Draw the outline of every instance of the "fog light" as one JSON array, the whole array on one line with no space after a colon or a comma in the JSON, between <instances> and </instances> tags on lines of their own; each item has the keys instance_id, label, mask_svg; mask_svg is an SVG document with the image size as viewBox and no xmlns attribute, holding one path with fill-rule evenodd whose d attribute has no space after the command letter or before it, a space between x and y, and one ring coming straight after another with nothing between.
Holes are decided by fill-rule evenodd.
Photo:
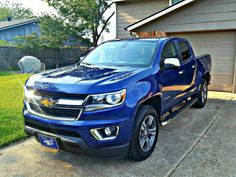
<instances>
[{"instance_id":1,"label":"fog light","mask_svg":"<svg viewBox=\"0 0 236 177\"><path fill-rule=\"evenodd\" d=\"M112 140L116 138L119 132L119 126L111 126L113 127L99 128L91 129L90 131L94 138L101 141L102 139L102 141L105 140Z\"/></svg>"},{"instance_id":2,"label":"fog light","mask_svg":"<svg viewBox=\"0 0 236 177\"><path fill-rule=\"evenodd\" d=\"M107 129L106 127L104 131L107 136L111 136L112 133L110 127L107 127Z\"/></svg>"}]
</instances>

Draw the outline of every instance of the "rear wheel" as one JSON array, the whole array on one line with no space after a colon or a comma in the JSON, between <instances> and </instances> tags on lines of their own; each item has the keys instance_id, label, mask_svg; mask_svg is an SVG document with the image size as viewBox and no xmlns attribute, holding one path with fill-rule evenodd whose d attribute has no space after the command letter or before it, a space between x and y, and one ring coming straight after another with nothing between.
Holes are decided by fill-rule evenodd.
<instances>
[{"instance_id":1,"label":"rear wheel","mask_svg":"<svg viewBox=\"0 0 236 177\"><path fill-rule=\"evenodd\" d=\"M135 160L140 160L138 161L144 160L149 157L152 153L155 147L157 141L159 129L159 122L158 115L154 108L150 106L146 105L143 105L139 110L136 116L136 121L134 133L133 137L130 143L129 153L129 157Z\"/></svg>"},{"instance_id":2,"label":"rear wheel","mask_svg":"<svg viewBox=\"0 0 236 177\"><path fill-rule=\"evenodd\" d=\"M200 87L199 91L197 95L197 102L192 106L199 108L203 108L206 104L208 96L208 84L206 80L204 79L203 79L201 84Z\"/></svg>"}]
</instances>

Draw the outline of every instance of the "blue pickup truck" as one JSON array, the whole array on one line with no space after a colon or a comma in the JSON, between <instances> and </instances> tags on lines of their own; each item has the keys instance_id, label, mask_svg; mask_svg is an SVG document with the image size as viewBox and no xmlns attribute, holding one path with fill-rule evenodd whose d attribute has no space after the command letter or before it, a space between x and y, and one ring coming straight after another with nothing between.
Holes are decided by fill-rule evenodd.
<instances>
[{"instance_id":1,"label":"blue pickup truck","mask_svg":"<svg viewBox=\"0 0 236 177\"><path fill-rule=\"evenodd\" d=\"M25 132L32 135L43 145L52 148L89 155L100 156L111 158L121 158L127 156L135 160L143 160L149 157L152 153L154 149L158 138L159 126L163 126L167 124L185 110L191 106L203 108L207 101L207 93L211 78L210 72L211 68L211 59L210 55L205 55L196 57L190 44L187 40L180 38L150 38L146 39L137 38L133 39L113 40L102 44L92 51L78 63L74 65L48 71L31 76L26 82L25 87L24 109L23 112L25 120Z\"/></svg>"}]
</instances>

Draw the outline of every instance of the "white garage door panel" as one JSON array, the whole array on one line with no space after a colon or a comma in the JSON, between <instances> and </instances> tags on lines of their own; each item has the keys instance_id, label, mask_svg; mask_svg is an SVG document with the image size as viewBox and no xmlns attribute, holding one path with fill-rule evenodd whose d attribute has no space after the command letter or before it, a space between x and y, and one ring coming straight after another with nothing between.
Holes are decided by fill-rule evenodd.
<instances>
[{"instance_id":1,"label":"white garage door panel","mask_svg":"<svg viewBox=\"0 0 236 177\"><path fill-rule=\"evenodd\" d=\"M203 46L205 45L199 46L195 45L195 48L198 49L193 51L197 54L195 55L205 53L211 53L212 57L213 57L217 60L221 60L219 61L226 60L232 60L230 61L234 60L235 50L236 49L231 46L232 47L222 47L216 46L218 47L207 46Z\"/></svg>"},{"instance_id":2,"label":"white garage door panel","mask_svg":"<svg viewBox=\"0 0 236 177\"><path fill-rule=\"evenodd\" d=\"M188 39L192 45L195 53L195 55L201 55L207 53L207 54L211 54L212 60L212 80L210 88L211 90L228 91L232 91L233 80L235 60L236 44L236 32L232 31L228 31L226 32L206 32L192 33L170 34L171 36L182 37Z\"/></svg>"},{"instance_id":3,"label":"white garage door panel","mask_svg":"<svg viewBox=\"0 0 236 177\"><path fill-rule=\"evenodd\" d=\"M222 76L218 76L212 75L212 79L211 83L212 83L209 87L210 90L225 91L232 91L231 88L232 88L231 83L232 85L232 80L231 78ZM222 80L224 81L222 84ZM213 83L214 81L214 85Z\"/></svg>"},{"instance_id":4,"label":"white garage door panel","mask_svg":"<svg viewBox=\"0 0 236 177\"><path fill-rule=\"evenodd\" d=\"M221 45L219 46L226 45L234 45L235 43L236 42L231 39L235 39L235 32L231 31L227 31L223 32L207 32L189 33L184 33L186 34L180 33L174 35L177 36L181 36L179 35L186 36L191 36L191 40L194 40L194 43L197 44L202 44L209 45L209 44L214 46L215 45ZM217 39L217 43L215 43L216 41Z\"/></svg>"},{"instance_id":5,"label":"white garage door panel","mask_svg":"<svg viewBox=\"0 0 236 177\"><path fill-rule=\"evenodd\" d=\"M234 70L234 66L232 65L232 61L214 61L212 68L212 73L210 74L215 75L231 76L230 77L231 80L232 78L232 74Z\"/></svg>"}]
</instances>

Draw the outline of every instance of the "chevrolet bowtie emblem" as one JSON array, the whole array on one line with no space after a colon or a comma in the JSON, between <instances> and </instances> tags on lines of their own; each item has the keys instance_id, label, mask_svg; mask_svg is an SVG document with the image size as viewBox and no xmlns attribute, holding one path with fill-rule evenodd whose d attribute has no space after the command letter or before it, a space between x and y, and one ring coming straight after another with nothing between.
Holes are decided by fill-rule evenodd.
<instances>
[{"instance_id":1,"label":"chevrolet bowtie emblem","mask_svg":"<svg viewBox=\"0 0 236 177\"><path fill-rule=\"evenodd\" d=\"M55 103L56 102L47 98L44 98L40 100L40 104L45 107L52 107Z\"/></svg>"}]
</instances>

